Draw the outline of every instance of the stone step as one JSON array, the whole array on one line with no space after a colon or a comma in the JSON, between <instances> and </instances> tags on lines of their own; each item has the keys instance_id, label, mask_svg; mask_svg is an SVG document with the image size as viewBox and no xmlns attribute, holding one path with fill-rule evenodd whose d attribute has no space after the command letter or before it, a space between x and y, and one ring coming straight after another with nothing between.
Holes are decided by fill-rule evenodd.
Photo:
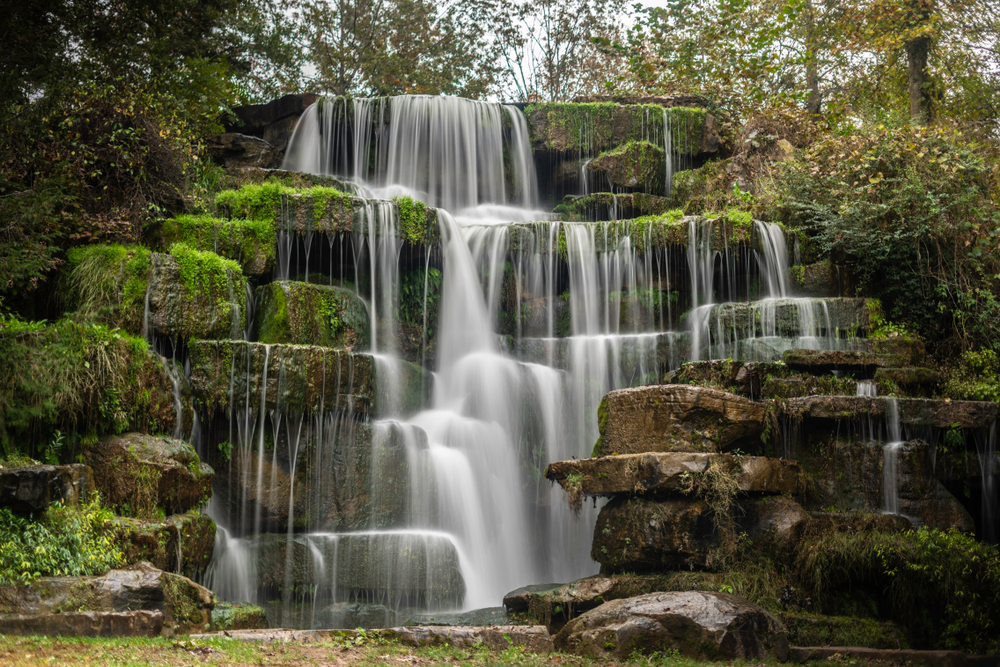
<instances>
[{"instance_id":1,"label":"stone step","mask_svg":"<svg viewBox=\"0 0 1000 667\"><path fill-rule=\"evenodd\" d=\"M682 452L662 452L611 456L589 459L560 461L549 464L545 471L546 478L556 481L568 492L578 491L591 496L605 496L639 494L670 495L684 495L694 491L692 476L702 475L711 466L718 466L732 476L740 491L761 494L796 493L806 488L801 468L796 462L764 457Z\"/></svg>"},{"instance_id":2,"label":"stone step","mask_svg":"<svg viewBox=\"0 0 1000 667\"><path fill-rule=\"evenodd\" d=\"M276 281L258 288L255 293L255 339L264 344L287 344L310 345L348 350L364 350L369 348L370 321L367 306L353 291L345 288L292 281Z\"/></svg>"},{"instance_id":3,"label":"stone step","mask_svg":"<svg viewBox=\"0 0 1000 667\"><path fill-rule=\"evenodd\" d=\"M139 610L137 611L94 611L51 613L33 615L19 614L0 614L0 635L63 637L152 637L160 635L163 629L164 615L161 611Z\"/></svg>"},{"instance_id":4,"label":"stone step","mask_svg":"<svg viewBox=\"0 0 1000 667\"><path fill-rule=\"evenodd\" d=\"M914 398L910 399L898 399L900 423L906 426L948 429L954 426L966 429L989 428L998 417L998 403L982 401L958 401ZM825 420L840 422L871 418L885 419L887 399L878 397L813 396L802 398L792 398L782 403L782 414L800 421Z\"/></svg>"},{"instance_id":5,"label":"stone step","mask_svg":"<svg viewBox=\"0 0 1000 667\"><path fill-rule=\"evenodd\" d=\"M601 436L594 448L594 455L657 452L718 452L745 444L749 447L758 444L764 428L765 405L720 390L689 385L654 385L609 392L602 401L598 413L598 423Z\"/></svg>"}]
</instances>

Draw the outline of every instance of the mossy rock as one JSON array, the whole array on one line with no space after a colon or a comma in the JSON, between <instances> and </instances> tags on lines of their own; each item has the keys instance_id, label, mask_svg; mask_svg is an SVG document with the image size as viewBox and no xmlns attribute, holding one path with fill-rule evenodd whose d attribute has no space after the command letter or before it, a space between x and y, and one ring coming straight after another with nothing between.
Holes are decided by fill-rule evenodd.
<instances>
[{"instance_id":1,"label":"mossy rock","mask_svg":"<svg viewBox=\"0 0 1000 667\"><path fill-rule=\"evenodd\" d=\"M179 515L172 515L160 521L146 521L130 518L119 518L118 541L127 565L145 561L162 570L181 573L190 578L199 577L205 570L212 559L216 529L215 522L207 515L195 510Z\"/></svg>"},{"instance_id":2,"label":"mossy rock","mask_svg":"<svg viewBox=\"0 0 1000 667\"><path fill-rule=\"evenodd\" d=\"M162 508L168 514L181 513L205 504L211 497L214 472L210 466L201 462L191 445L183 441L163 436L153 436L137 433L108 437L86 450L85 458L94 470L95 483L105 501L117 507L128 505L132 511L149 515L151 509Z\"/></svg>"},{"instance_id":3,"label":"mossy rock","mask_svg":"<svg viewBox=\"0 0 1000 667\"><path fill-rule=\"evenodd\" d=\"M342 288L288 281L277 281L259 288L256 292L256 303L257 341L267 344L276 344L280 343L310 345L348 350L365 350L369 344L369 319L366 305L353 291Z\"/></svg>"},{"instance_id":4,"label":"mossy rock","mask_svg":"<svg viewBox=\"0 0 1000 667\"><path fill-rule=\"evenodd\" d=\"M214 252L220 256L238 262L244 275L258 276L274 271L276 260L275 227L272 220L219 219L208 216L184 215L164 221L161 228L162 243L164 248L169 248L175 243L180 243L200 251Z\"/></svg>"},{"instance_id":5,"label":"mossy rock","mask_svg":"<svg viewBox=\"0 0 1000 667\"><path fill-rule=\"evenodd\" d=\"M217 602L212 612L211 625L211 631L218 632L233 630L243 630L264 629L268 627L267 619L264 609L255 605L244 603Z\"/></svg>"},{"instance_id":6,"label":"mossy rock","mask_svg":"<svg viewBox=\"0 0 1000 667\"><path fill-rule=\"evenodd\" d=\"M564 219L571 221L576 220L598 220L603 221L626 220L648 216L663 216L673 209L669 200L663 197L642 192L628 193L616 193L600 192L579 197L567 197L565 204ZM682 217L681 212L677 210L676 217Z\"/></svg>"},{"instance_id":7,"label":"mossy rock","mask_svg":"<svg viewBox=\"0 0 1000 667\"><path fill-rule=\"evenodd\" d=\"M630 190L639 190L653 194L664 195L665 185L665 154L663 148L645 141L631 141L603 153L588 163L588 171L604 175L614 187Z\"/></svg>"},{"instance_id":8,"label":"mossy rock","mask_svg":"<svg viewBox=\"0 0 1000 667\"><path fill-rule=\"evenodd\" d=\"M775 614L789 630L789 643L794 646L844 646L884 649L909 649L909 643L905 632L893 622L854 617L826 616L801 612L779 612Z\"/></svg>"}]
</instances>

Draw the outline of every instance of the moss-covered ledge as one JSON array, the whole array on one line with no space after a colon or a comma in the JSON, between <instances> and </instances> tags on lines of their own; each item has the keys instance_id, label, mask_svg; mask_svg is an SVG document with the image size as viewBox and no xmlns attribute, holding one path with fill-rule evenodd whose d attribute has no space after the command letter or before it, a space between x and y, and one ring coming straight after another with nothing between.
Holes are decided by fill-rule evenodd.
<instances>
[{"instance_id":1,"label":"moss-covered ledge","mask_svg":"<svg viewBox=\"0 0 1000 667\"><path fill-rule=\"evenodd\" d=\"M231 219L227 220L206 216L184 215L164 221L161 229L163 245L168 248L175 243L181 243L196 250L213 252L225 258L237 262L245 275L261 275L274 270L276 258L275 229L273 221L263 220Z\"/></svg>"},{"instance_id":2,"label":"moss-covered ledge","mask_svg":"<svg viewBox=\"0 0 1000 667\"><path fill-rule=\"evenodd\" d=\"M368 348L370 325L368 311L363 301L352 291L344 288L289 281L277 281L256 289L257 326L256 337L258 341L268 344L285 343L318 346L351 350L363 350Z\"/></svg>"}]
</instances>

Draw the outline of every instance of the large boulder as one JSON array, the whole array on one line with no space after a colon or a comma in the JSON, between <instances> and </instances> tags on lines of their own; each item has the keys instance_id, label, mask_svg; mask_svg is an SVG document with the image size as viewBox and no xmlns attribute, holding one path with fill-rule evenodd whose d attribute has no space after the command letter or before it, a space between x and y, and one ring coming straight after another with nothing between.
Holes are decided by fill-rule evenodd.
<instances>
[{"instance_id":1,"label":"large boulder","mask_svg":"<svg viewBox=\"0 0 1000 667\"><path fill-rule=\"evenodd\" d=\"M554 642L558 649L589 657L626 659L636 651L646 653L675 650L687 657L700 660L771 659L785 660L788 655L787 631L780 621L767 611L735 595L702 591L652 593L632 598L608 602L570 621L556 636Z\"/></svg>"},{"instance_id":2,"label":"large boulder","mask_svg":"<svg viewBox=\"0 0 1000 667\"><path fill-rule=\"evenodd\" d=\"M587 495L648 494L684 494L693 491L690 483L693 475L703 474L711 466L718 466L733 476L740 491L754 493L773 494L792 493L805 489L805 483L800 466L796 462L773 458L685 452L659 452L639 454L627 454L589 459L575 459L551 463L545 470L546 478L559 482L569 493L578 490Z\"/></svg>"},{"instance_id":3,"label":"large boulder","mask_svg":"<svg viewBox=\"0 0 1000 667\"><path fill-rule=\"evenodd\" d=\"M167 573L155 568L148 563L140 563L127 569L113 570L102 576L60 577L43 577L29 584L0 587L0 614L20 614L34 616L74 611L121 612L146 610L160 612L163 616L163 633L167 635L206 631L210 624L214 599L211 591L182 576Z\"/></svg>"},{"instance_id":4,"label":"large boulder","mask_svg":"<svg viewBox=\"0 0 1000 667\"><path fill-rule=\"evenodd\" d=\"M655 501L638 498L618 498L612 500L601 509L595 528L591 557L602 565L602 571L641 571L704 568L711 564L719 543L713 511L705 501L690 499Z\"/></svg>"},{"instance_id":5,"label":"large boulder","mask_svg":"<svg viewBox=\"0 0 1000 667\"><path fill-rule=\"evenodd\" d=\"M614 391L606 395L600 405L598 415L601 436L595 448L595 455L616 453L623 454L654 452L718 452L744 444L748 447L758 444L764 429L765 405L720 390L688 385L655 385Z\"/></svg>"},{"instance_id":6,"label":"large boulder","mask_svg":"<svg viewBox=\"0 0 1000 667\"><path fill-rule=\"evenodd\" d=\"M128 563L148 562L158 569L180 573L191 578L199 577L210 563L213 553L216 530L216 524L209 515L196 511L191 511L183 514L170 516L161 521L147 521L131 518L118 518L118 542Z\"/></svg>"},{"instance_id":7,"label":"large boulder","mask_svg":"<svg viewBox=\"0 0 1000 667\"><path fill-rule=\"evenodd\" d=\"M226 168L248 168L252 167L267 168L275 168L281 166L283 155L276 147L263 139L257 137L236 133L224 133L208 136L206 144L206 151L209 157L218 164Z\"/></svg>"},{"instance_id":8,"label":"large boulder","mask_svg":"<svg viewBox=\"0 0 1000 667\"><path fill-rule=\"evenodd\" d=\"M246 306L247 285L238 263L226 260L211 252L195 250L182 245L176 245L172 247L173 254L152 254L147 299L147 324L153 331L163 336L187 339L242 339L247 317Z\"/></svg>"},{"instance_id":9,"label":"large boulder","mask_svg":"<svg viewBox=\"0 0 1000 667\"><path fill-rule=\"evenodd\" d=\"M975 524L967 509L935 478L929 446L921 441L905 442L897 451L898 461L898 474L899 512L917 524L941 530L955 528L964 532L974 532Z\"/></svg>"},{"instance_id":10,"label":"large boulder","mask_svg":"<svg viewBox=\"0 0 1000 667\"><path fill-rule=\"evenodd\" d=\"M636 189L657 194L663 194L665 186L665 154L663 148L646 141L632 141L605 152L589 162L587 169L598 174L618 189L625 188L631 190Z\"/></svg>"},{"instance_id":11,"label":"large boulder","mask_svg":"<svg viewBox=\"0 0 1000 667\"><path fill-rule=\"evenodd\" d=\"M90 466L79 464L64 465L34 465L18 468L0 468L0 507L5 507L19 513L32 513L44 511L52 502L60 501L67 505L74 505L87 500L94 487L94 475Z\"/></svg>"},{"instance_id":12,"label":"large boulder","mask_svg":"<svg viewBox=\"0 0 1000 667\"><path fill-rule=\"evenodd\" d=\"M106 501L115 505L129 502L133 511L137 510L134 499L144 492L141 480L147 480L156 490L151 497L156 507L163 508L167 514L182 513L207 503L212 494L212 483L214 472L211 467L201 461L191 445L181 440L168 437L132 433L106 438L88 450L84 456L93 468L97 487Z\"/></svg>"},{"instance_id":13,"label":"large boulder","mask_svg":"<svg viewBox=\"0 0 1000 667\"><path fill-rule=\"evenodd\" d=\"M361 350L369 348L369 319L366 304L352 291L344 288L289 281L276 281L256 289L256 317L257 341L268 344L282 343L319 346L352 350L357 349Z\"/></svg>"}]
</instances>

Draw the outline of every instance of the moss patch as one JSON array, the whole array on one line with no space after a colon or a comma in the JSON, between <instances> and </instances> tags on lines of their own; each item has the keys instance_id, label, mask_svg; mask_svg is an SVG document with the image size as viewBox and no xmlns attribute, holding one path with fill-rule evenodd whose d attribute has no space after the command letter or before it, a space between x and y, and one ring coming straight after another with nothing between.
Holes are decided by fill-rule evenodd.
<instances>
[{"instance_id":1,"label":"moss patch","mask_svg":"<svg viewBox=\"0 0 1000 667\"><path fill-rule=\"evenodd\" d=\"M184 215L165 221L162 227L163 242L167 248L178 242L200 251L212 251L225 258L238 262L244 274L259 275L274 269L276 252L275 235L276 231L273 219L269 220L234 219L222 220L206 216Z\"/></svg>"},{"instance_id":2,"label":"moss patch","mask_svg":"<svg viewBox=\"0 0 1000 667\"><path fill-rule=\"evenodd\" d=\"M67 254L68 269L66 302L69 309L74 309L89 319L137 333L141 331L145 296L151 267L149 250L140 246L94 245L71 249Z\"/></svg>"},{"instance_id":3,"label":"moss patch","mask_svg":"<svg viewBox=\"0 0 1000 667\"><path fill-rule=\"evenodd\" d=\"M352 291L337 287L330 287L282 280L257 289L258 319L259 323L258 340L266 344L283 343L301 344L346 349L367 349L369 342L368 314L364 304Z\"/></svg>"}]
</instances>

